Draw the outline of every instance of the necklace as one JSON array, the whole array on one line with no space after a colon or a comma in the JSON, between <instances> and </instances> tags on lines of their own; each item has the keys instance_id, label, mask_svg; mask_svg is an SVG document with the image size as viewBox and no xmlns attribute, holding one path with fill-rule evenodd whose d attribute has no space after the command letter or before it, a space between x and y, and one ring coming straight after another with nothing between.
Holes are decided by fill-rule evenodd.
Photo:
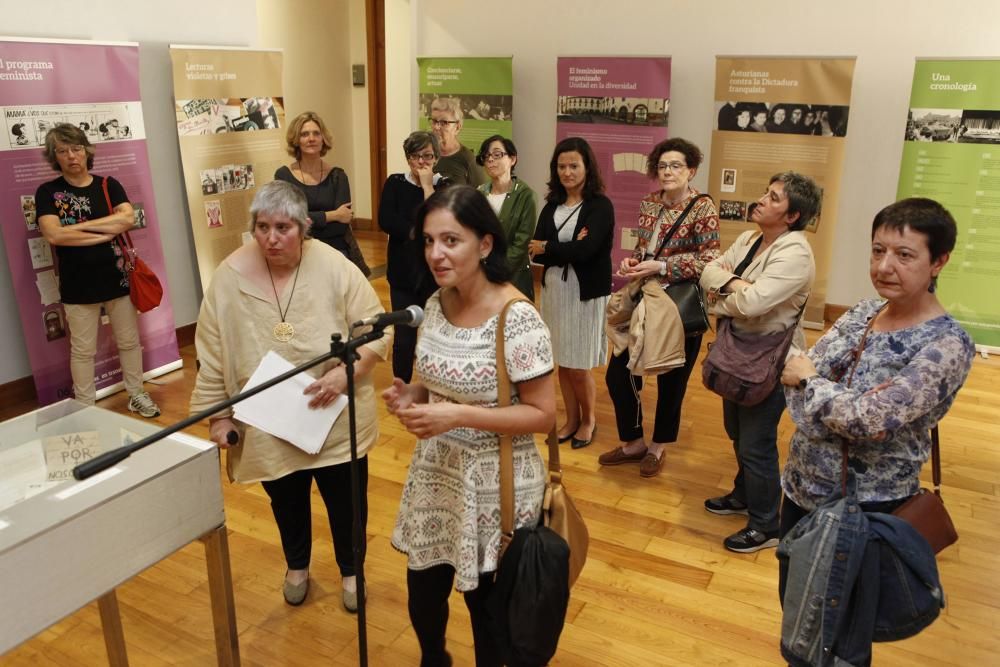
<instances>
[{"instance_id":1,"label":"necklace","mask_svg":"<svg viewBox=\"0 0 1000 667\"><path fill-rule=\"evenodd\" d=\"M320 160L319 167L318 171L316 175L307 174L314 177L315 182L315 186L321 183L324 168L322 160ZM305 171L300 160L297 163L300 172L304 177L308 172Z\"/></svg>"},{"instance_id":2,"label":"necklace","mask_svg":"<svg viewBox=\"0 0 1000 667\"><path fill-rule=\"evenodd\" d=\"M270 267L265 258L265 265L267 269L274 293L279 314L280 322L276 324L273 329L273 337L279 342L289 342L294 336L294 328L292 324L285 321L285 318L288 313L297 283L297 279L301 262L297 265L292 288L284 312L282 309Z\"/></svg>"}]
</instances>

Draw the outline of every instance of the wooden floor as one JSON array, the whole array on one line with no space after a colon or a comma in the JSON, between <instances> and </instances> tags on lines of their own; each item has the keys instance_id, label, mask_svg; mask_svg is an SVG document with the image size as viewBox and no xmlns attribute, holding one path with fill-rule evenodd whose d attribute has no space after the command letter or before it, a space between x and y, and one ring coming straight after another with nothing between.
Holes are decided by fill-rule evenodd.
<instances>
[{"instance_id":1,"label":"wooden floor","mask_svg":"<svg viewBox=\"0 0 1000 667\"><path fill-rule=\"evenodd\" d=\"M776 591L777 567L773 549L746 556L729 553L720 545L723 537L742 527L745 517L718 517L703 510L703 499L728 491L736 466L721 424L720 399L703 389L696 372L691 379L678 443L667 450L663 474L651 480L640 479L636 466L601 469L596 456L616 444L614 418L600 372L594 372L601 399L596 443L584 450L562 452L566 484L588 523L592 537L589 561L572 593L566 626L553 665L783 665L778 650L781 616ZM968 382L941 427L946 501L961 537L938 560L949 606L932 626L913 639L875 647L875 665L996 665L1000 663L1000 453L996 443L1000 362L977 358ZM340 584L324 512L314 512L313 584L305 605L293 609L280 596L284 565L277 531L263 489L230 485L223 477L241 652L244 665L358 664L356 620L340 606ZM117 589L131 661L135 665L210 665L215 663L203 548L195 543ZM368 654L372 665L418 665L419 651L406 611L405 558L391 548L389 540L414 441L379 404L380 443L370 454L368 577ZM0 658L2 665L103 665L106 660L96 604L92 604ZM193 348L185 347L183 369L153 382L148 388L165 413L156 420L164 426L185 416L194 377ZM473 665L470 626L461 596L452 595L448 645L457 665ZM361 244L372 266L384 262L384 250L374 235L362 234ZM125 397L119 394L102 401L101 407L126 412ZM0 407L4 419L35 407L29 403ZM785 415L781 424L782 461L793 426ZM375 371L378 387L392 380L388 362ZM374 286L388 305L386 280L377 278ZM204 425L190 432L205 438ZM314 491L315 508L323 507Z\"/></svg>"}]
</instances>

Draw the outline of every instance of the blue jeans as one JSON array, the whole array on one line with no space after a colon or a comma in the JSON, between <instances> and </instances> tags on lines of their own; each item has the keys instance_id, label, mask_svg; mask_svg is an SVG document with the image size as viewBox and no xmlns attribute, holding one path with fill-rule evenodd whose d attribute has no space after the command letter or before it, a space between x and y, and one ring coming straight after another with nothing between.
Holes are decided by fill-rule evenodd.
<instances>
[{"instance_id":1,"label":"blue jeans","mask_svg":"<svg viewBox=\"0 0 1000 667\"><path fill-rule=\"evenodd\" d=\"M723 399L724 425L727 433L732 440L738 466L738 471L734 479L733 497L748 507L749 527L765 533L775 533L779 528L778 513L781 491L777 444L777 427L786 403L781 384L760 404L748 407Z\"/></svg>"}]
</instances>

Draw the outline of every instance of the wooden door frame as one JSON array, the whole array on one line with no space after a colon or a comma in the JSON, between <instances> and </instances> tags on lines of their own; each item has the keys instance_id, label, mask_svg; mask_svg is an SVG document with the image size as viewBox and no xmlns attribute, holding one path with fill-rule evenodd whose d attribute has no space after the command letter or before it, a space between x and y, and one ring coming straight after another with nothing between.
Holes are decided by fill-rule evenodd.
<instances>
[{"instance_id":1,"label":"wooden door frame","mask_svg":"<svg viewBox=\"0 0 1000 667\"><path fill-rule=\"evenodd\" d=\"M378 230L378 212L382 187L387 177L386 87L385 40L385 0L366 0L366 19L368 78L368 98L370 170L372 209L372 230Z\"/></svg>"}]
</instances>

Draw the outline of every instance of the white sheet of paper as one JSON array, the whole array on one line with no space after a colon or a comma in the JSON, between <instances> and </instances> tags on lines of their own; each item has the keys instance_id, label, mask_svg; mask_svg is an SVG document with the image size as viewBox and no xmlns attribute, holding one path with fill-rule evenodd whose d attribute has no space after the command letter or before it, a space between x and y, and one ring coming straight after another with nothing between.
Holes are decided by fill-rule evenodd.
<instances>
[{"instance_id":1,"label":"white sheet of paper","mask_svg":"<svg viewBox=\"0 0 1000 667\"><path fill-rule=\"evenodd\" d=\"M41 299L42 305L49 305L53 303L59 302L61 298L57 279L53 270L36 273L36 283Z\"/></svg>"},{"instance_id":2,"label":"white sheet of paper","mask_svg":"<svg viewBox=\"0 0 1000 667\"><path fill-rule=\"evenodd\" d=\"M295 445L307 453L315 454L320 451L335 421L347 405L346 395L341 395L328 407L314 410L307 407L311 397L301 393L315 379L307 374L302 373L235 405L234 415L236 419ZM244 387L243 392L291 369L295 366L273 351L269 351Z\"/></svg>"},{"instance_id":3,"label":"white sheet of paper","mask_svg":"<svg viewBox=\"0 0 1000 667\"><path fill-rule=\"evenodd\" d=\"M0 510L19 502L27 496L27 489L28 485L43 483L46 479L46 467L41 440L34 440L23 444L12 447L0 449L0 468L3 472L0 482Z\"/></svg>"},{"instance_id":4,"label":"white sheet of paper","mask_svg":"<svg viewBox=\"0 0 1000 667\"><path fill-rule=\"evenodd\" d=\"M51 267L53 263L53 259L50 245L44 238L40 237L28 238L28 245L33 269L41 269Z\"/></svg>"}]
</instances>

